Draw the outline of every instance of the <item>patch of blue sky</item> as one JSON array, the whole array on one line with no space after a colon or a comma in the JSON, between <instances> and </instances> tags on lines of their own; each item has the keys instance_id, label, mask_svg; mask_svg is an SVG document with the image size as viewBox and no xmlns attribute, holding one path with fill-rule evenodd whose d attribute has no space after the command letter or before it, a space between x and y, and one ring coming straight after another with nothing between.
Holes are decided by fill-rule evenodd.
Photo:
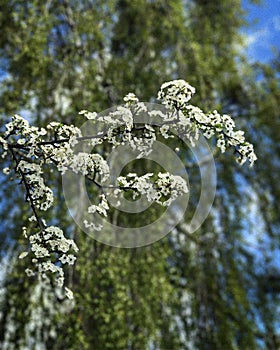
<instances>
[{"instance_id":1,"label":"patch of blue sky","mask_svg":"<svg viewBox=\"0 0 280 350\"><path fill-rule=\"evenodd\" d=\"M273 59L279 51L280 45L280 0L262 0L260 5L251 4L249 0L242 0L242 5L247 13L246 17L250 25L241 30L245 37L246 51L248 58L251 62L259 61L260 62L267 63Z\"/></svg>"},{"instance_id":2,"label":"patch of blue sky","mask_svg":"<svg viewBox=\"0 0 280 350\"><path fill-rule=\"evenodd\" d=\"M247 13L246 17L250 25L242 29L247 47L245 53L251 63L255 62L268 63L275 59L280 47L280 0L262 0L260 5L251 4L249 0L242 0L242 5ZM266 234L265 223L261 221L262 216L259 208L259 204L256 195L254 195L254 191L250 191L251 200L250 204L247 208L247 225L245 222L244 243L248 250L253 253L260 269L264 267L267 258L276 269L280 269L280 252L279 247L273 247L272 239ZM246 181L239 179L240 186L246 186L241 190L245 192L248 185ZM256 228L250 231L250 227Z\"/></svg>"}]
</instances>

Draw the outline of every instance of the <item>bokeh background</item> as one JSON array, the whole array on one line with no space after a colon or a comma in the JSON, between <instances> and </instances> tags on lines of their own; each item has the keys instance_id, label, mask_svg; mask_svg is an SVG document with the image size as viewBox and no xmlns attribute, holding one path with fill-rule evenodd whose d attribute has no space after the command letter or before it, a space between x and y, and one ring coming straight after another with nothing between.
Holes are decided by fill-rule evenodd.
<instances>
[{"instance_id":1,"label":"bokeh background","mask_svg":"<svg viewBox=\"0 0 280 350\"><path fill-rule=\"evenodd\" d=\"M192 102L207 111L215 109L233 116L238 127L245 130L248 140L254 144L258 160L253 168L237 166L232 151L222 155L215 152L218 183L216 198L209 217L199 230L190 235L185 227L196 204L200 171L192 166L189 170L191 189L190 206L185 218L170 235L150 246L126 250L110 247L92 240L74 225L65 205L60 177L52 172L46 172L47 183L55 189L56 207L46 215L48 222L62 227L69 236L75 238L80 248L79 257L74 268L67 271L67 280L75 295L75 302L58 298L51 288L42 288L36 279L27 278L24 271L31 263L28 259L18 260L18 255L28 247L20 228L26 224L30 213L18 180L1 176L0 250L1 254L0 335L0 349L23 349L158 350L197 349L201 350L260 349L276 350L280 348L280 258L279 171L280 163L279 74L280 2L276 1L204 0L44 0L0 0L0 104L1 132L12 114L19 113L36 125L43 125L52 120L79 124L78 112L83 109L99 112L121 102L124 95L133 91L145 102L154 101L160 85L167 80L181 78L197 88ZM123 224L130 225L153 219L152 215L143 213L140 217L114 217ZM190 153L182 147L179 156L189 164ZM1 158L1 168L7 167L9 161ZM137 171L139 164L131 164Z\"/></svg>"}]
</instances>

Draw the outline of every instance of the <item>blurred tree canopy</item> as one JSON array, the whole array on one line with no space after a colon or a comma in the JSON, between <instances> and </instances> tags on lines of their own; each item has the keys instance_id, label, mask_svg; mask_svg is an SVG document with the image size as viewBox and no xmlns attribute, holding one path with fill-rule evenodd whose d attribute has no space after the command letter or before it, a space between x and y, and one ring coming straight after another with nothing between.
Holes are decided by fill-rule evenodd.
<instances>
[{"instance_id":1,"label":"blurred tree canopy","mask_svg":"<svg viewBox=\"0 0 280 350\"><path fill-rule=\"evenodd\" d=\"M11 114L19 113L29 118L34 124L41 125L51 120L69 122L76 121L79 110L86 109L99 112L121 102L121 98L128 92L134 92L144 101L156 98L155 94L162 82L177 78L184 79L197 88L195 103L206 110L216 108L235 117L237 124L246 130L249 140L254 143L258 160L253 169L236 167L230 154L217 156L218 188L211 214L199 230L190 235L185 227L197 202L200 178L199 169L190 168L190 182L193 187L189 210L185 219L168 237L150 246L127 250L106 246L92 240L74 226L64 203L60 178L51 172L48 179L56 189L57 207L49 215L50 220L66 228L69 235L77 240L80 248L79 257L74 269L68 271L68 278L76 296L75 304L56 301L50 290L48 295L42 293L35 281L25 276L26 261L16 259L26 243L21 234L21 226L28 217L27 209L19 187L1 177L1 236L2 278L0 324L0 340L3 349L106 349L123 350L162 349L166 350L189 349L280 349L279 322L280 272L276 257L279 252L279 209L280 187L276 178L280 169L278 140L280 131L279 104L279 59L268 65L248 63L242 50L243 40L239 30L246 24L240 0L157 0L106 0L49 0L43 1L2 0L0 4L0 99L1 125L6 122ZM190 156L188 150L182 148L179 155L184 159Z\"/></svg>"}]
</instances>

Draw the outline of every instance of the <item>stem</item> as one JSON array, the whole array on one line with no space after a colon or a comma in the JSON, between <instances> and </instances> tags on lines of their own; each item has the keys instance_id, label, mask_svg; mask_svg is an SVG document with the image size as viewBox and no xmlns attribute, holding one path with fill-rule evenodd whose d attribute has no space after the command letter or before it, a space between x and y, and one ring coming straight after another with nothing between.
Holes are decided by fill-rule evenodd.
<instances>
[{"instance_id":1,"label":"stem","mask_svg":"<svg viewBox=\"0 0 280 350\"><path fill-rule=\"evenodd\" d=\"M14 151L10 145L9 144L9 149L12 155L13 160L16 162L16 168L15 168L19 173L26 190L26 198L29 199L31 208L36 219L38 225L42 232L44 229L44 225L37 212L35 204L34 204L30 189L30 187L24 173L19 167L19 160L18 160Z\"/></svg>"}]
</instances>

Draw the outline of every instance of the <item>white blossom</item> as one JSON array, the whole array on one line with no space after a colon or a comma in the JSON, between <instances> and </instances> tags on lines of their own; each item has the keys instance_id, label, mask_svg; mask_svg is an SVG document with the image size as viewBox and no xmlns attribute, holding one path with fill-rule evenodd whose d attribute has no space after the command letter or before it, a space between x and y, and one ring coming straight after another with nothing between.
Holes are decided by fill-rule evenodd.
<instances>
[{"instance_id":1,"label":"white blossom","mask_svg":"<svg viewBox=\"0 0 280 350\"><path fill-rule=\"evenodd\" d=\"M3 169L3 174L8 175L10 172L11 171L10 168L6 167Z\"/></svg>"},{"instance_id":2,"label":"white blossom","mask_svg":"<svg viewBox=\"0 0 280 350\"><path fill-rule=\"evenodd\" d=\"M66 295L69 299L73 299L73 293L69 288L65 287L65 291Z\"/></svg>"},{"instance_id":3,"label":"white blossom","mask_svg":"<svg viewBox=\"0 0 280 350\"><path fill-rule=\"evenodd\" d=\"M139 101L139 100L134 93L130 93L126 95L123 99L125 102L129 104L130 103L138 103Z\"/></svg>"},{"instance_id":4,"label":"white blossom","mask_svg":"<svg viewBox=\"0 0 280 350\"><path fill-rule=\"evenodd\" d=\"M160 90L158 93L158 99L163 101L163 104L169 105L169 106L178 108L184 106L191 98L195 92L195 88L193 87L183 80L172 80L174 81L167 82L163 84L162 85Z\"/></svg>"},{"instance_id":5,"label":"white blossom","mask_svg":"<svg viewBox=\"0 0 280 350\"><path fill-rule=\"evenodd\" d=\"M88 213L93 213L98 212L99 214L103 214L106 218L107 216L107 210L109 210L109 208L107 200L104 194L103 193L100 197L101 199L100 203L97 205L91 205L88 209Z\"/></svg>"},{"instance_id":6,"label":"white blossom","mask_svg":"<svg viewBox=\"0 0 280 350\"><path fill-rule=\"evenodd\" d=\"M68 125L54 121L50 122L44 129L29 125L29 121L18 115L14 115L11 121L5 125L5 130L0 137L0 146L2 150L2 158L6 158L11 155L14 166L5 167L2 172L7 176L12 169L17 174L25 188L26 198L31 208L32 213L29 219L30 227L23 227L23 236L30 242L30 251L21 253L19 259L31 255L33 269L26 269L26 275L31 276L38 276L39 280L46 283L52 279L58 288L62 288L64 284L64 265L74 265L78 248L74 241L66 237L62 229L55 226L48 226L43 216L44 212L53 206L54 196L52 189L48 187L44 174L45 167L50 165L63 174L68 171L83 175L89 179L100 189L104 183L110 176L110 171L108 163L101 155L94 151L95 146L105 143L112 148L122 145L127 145L133 150L138 152L137 158L148 156L159 134L166 139L173 137L173 131L179 135L183 134L195 146L201 132L207 138L215 137L217 146L223 154L228 148L233 148L237 157L237 162L243 164L248 160L251 166L257 159L252 145L245 140L244 131L236 130L234 120L227 114L220 115L216 110L207 114L198 107L188 104L196 89L183 80L175 80L162 84L157 96L166 108L166 112L158 109L148 110L145 104L141 103L135 94L130 93L124 97L125 106L119 106L107 114L100 114L83 110L79 114L96 123L102 123L107 126L105 131L100 131L91 137L84 138L80 130L74 125ZM134 199L140 195L146 196L148 201L153 201L164 206L169 206L178 197L188 193L188 187L186 182L181 176L161 172L157 174L151 173L139 176L135 172L117 178L117 187L108 187L116 198L123 190L130 190ZM109 206L105 192L97 197L97 201L88 207L88 214L107 216ZM151 125L145 120L141 127L135 125L135 117L144 112L150 118L156 117L161 122L157 125ZM85 139L87 144L93 147L93 152L75 152L75 146ZM84 220L85 229L101 231L102 225L93 220ZM65 293L68 298L73 299L73 293L66 286ZM174 151L180 152L177 146ZM95 180L97 174L100 181Z\"/></svg>"},{"instance_id":7,"label":"white blossom","mask_svg":"<svg viewBox=\"0 0 280 350\"><path fill-rule=\"evenodd\" d=\"M24 251L26 252L22 252L19 256L19 259L21 259L25 258L28 254L28 252Z\"/></svg>"},{"instance_id":8,"label":"white blossom","mask_svg":"<svg viewBox=\"0 0 280 350\"><path fill-rule=\"evenodd\" d=\"M88 230L101 231L101 229L104 227L100 224L97 224L97 225L93 222L89 222L88 220L84 220L84 222L83 222L85 226L85 228L90 229Z\"/></svg>"}]
</instances>

